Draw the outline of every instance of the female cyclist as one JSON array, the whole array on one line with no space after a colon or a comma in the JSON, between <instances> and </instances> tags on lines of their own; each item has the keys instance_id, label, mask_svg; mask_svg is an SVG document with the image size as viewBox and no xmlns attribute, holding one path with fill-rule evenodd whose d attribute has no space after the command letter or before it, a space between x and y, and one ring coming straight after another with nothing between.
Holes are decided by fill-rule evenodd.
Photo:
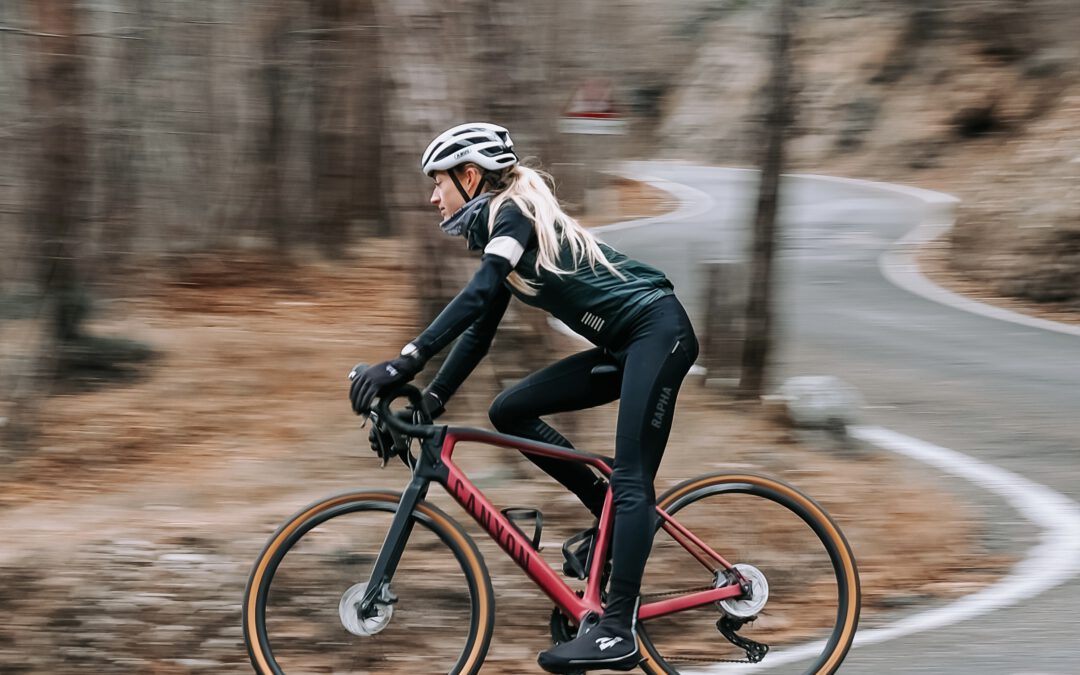
<instances>
[{"instance_id":1,"label":"female cyclist","mask_svg":"<svg viewBox=\"0 0 1080 675\"><path fill-rule=\"evenodd\" d=\"M433 140L422 156L422 170L436 183L430 200L443 216L441 227L447 234L464 237L470 250L482 251L480 267L471 280L424 332L405 346L398 357L367 369L351 384L350 399L358 415L367 412L373 398L385 388L411 380L427 360L458 339L425 393L424 406L435 417L487 352L512 295L527 304L544 309L597 346L537 371L501 393L489 408L490 421L501 432L571 448L571 443L540 418L554 413L578 410L620 400L611 486L615 510L610 587L603 617L590 632L539 654L538 663L549 672L569 672L601 668L631 670L640 660L635 625L641 578L652 543L655 496L653 483L667 441L678 389L699 351L692 326L666 275L599 242L562 210L541 174L520 164L507 129L492 124L470 123L451 128ZM528 457L577 496L594 515L600 514L607 486L583 465L550 458ZM591 374L597 365L616 366L605 375Z\"/></svg>"}]
</instances>

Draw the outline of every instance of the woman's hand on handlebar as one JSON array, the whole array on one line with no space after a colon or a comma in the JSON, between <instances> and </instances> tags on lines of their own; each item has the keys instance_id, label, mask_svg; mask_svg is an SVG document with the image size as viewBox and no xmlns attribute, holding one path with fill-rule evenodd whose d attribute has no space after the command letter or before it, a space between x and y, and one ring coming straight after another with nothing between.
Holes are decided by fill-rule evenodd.
<instances>
[{"instance_id":1,"label":"woman's hand on handlebar","mask_svg":"<svg viewBox=\"0 0 1080 675\"><path fill-rule=\"evenodd\" d=\"M444 410L442 402L433 392L424 391L421 401L421 408L423 415L417 414L414 406L410 404L395 414L398 419L406 423L421 424L429 423L441 415ZM372 450L381 458L385 459L384 455L393 447L394 441L389 427L384 424L374 424L369 433L369 443Z\"/></svg>"},{"instance_id":2,"label":"woman's hand on handlebar","mask_svg":"<svg viewBox=\"0 0 1080 675\"><path fill-rule=\"evenodd\" d=\"M349 396L354 412L359 415L367 414L374 398L386 389L409 382L423 368L423 363L418 359L407 356L400 357L368 367L364 364L357 364L350 373L349 378L351 382Z\"/></svg>"}]
</instances>

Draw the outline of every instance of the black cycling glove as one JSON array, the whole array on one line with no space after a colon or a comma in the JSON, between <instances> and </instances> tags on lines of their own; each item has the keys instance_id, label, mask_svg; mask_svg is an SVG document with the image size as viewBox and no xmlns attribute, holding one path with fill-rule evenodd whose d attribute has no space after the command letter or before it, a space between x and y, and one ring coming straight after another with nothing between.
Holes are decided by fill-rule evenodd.
<instances>
[{"instance_id":1,"label":"black cycling glove","mask_svg":"<svg viewBox=\"0 0 1080 675\"><path fill-rule=\"evenodd\" d=\"M390 387L409 382L423 367L423 361L415 356L400 356L394 359L380 363L362 370L357 367L350 374L351 383L349 396L355 414L365 414L369 411L372 400L384 390Z\"/></svg>"}]
</instances>

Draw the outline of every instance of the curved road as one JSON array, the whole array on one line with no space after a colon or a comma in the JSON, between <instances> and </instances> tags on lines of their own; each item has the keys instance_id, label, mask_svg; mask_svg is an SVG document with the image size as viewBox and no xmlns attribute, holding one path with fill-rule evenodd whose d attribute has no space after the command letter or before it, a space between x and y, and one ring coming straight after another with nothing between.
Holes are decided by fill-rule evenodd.
<instances>
[{"instance_id":1,"label":"curved road","mask_svg":"<svg viewBox=\"0 0 1080 675\"><path fill-rule=\"evenodd\" d=\"M778 255L780 321L774 376L776 383L794 375L833 374L859 388L868 406L862 420L965 453L1053 488L1073 500L1080 500L1080 338L1026 327L966 313L911 294L888 283L878 267L879 255L918 224L921 215L912 211L910 199L886 196L855 186L792 178L786 182L781 219L784 236ZM1009 608L951 626L853 650L842 673L922 673L1062 675L1080 672L1080 638L1076 618L1080 600L1080 579L1074 578L1062 586ZM707 259L744 259L757 179L755 173L660 162L638 162L625 165L627 173L670 181L693 195L702 208L682 209L678 219L657 218L649 227L610 228L600 236L629 254L655 264L669 273L699 327L702 291L695 263ZM949 482L948 487L977 502L991 524L983 543L990 549L1021 557L1039 534L1010 507L968 484ZM929 480L945 482L934 470L924 470Z\"/></svg>"}]
</instances>

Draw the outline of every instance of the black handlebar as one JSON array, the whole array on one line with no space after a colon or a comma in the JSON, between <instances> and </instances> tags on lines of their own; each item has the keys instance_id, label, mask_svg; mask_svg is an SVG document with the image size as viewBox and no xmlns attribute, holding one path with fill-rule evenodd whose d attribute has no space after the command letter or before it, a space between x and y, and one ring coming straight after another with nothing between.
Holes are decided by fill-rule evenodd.
<instances>
[{"instance_id":1,"label":"black handlebar","mask_svg":"<svg viewBox=\"0 0 1080 675\"><path fill-rule=\"evenodd\" d=\"M376 411L382 420L393 430L403 435L416 438L434 438L438 432L438 427L430 424L417 425L406 422L390 411L389 406L395 400L403 396L407 397L414 410L422 411L423 393L414 386L409 384L405 384L386 392L381 396L375 407Z\"/></svg>"}]
</instances>

